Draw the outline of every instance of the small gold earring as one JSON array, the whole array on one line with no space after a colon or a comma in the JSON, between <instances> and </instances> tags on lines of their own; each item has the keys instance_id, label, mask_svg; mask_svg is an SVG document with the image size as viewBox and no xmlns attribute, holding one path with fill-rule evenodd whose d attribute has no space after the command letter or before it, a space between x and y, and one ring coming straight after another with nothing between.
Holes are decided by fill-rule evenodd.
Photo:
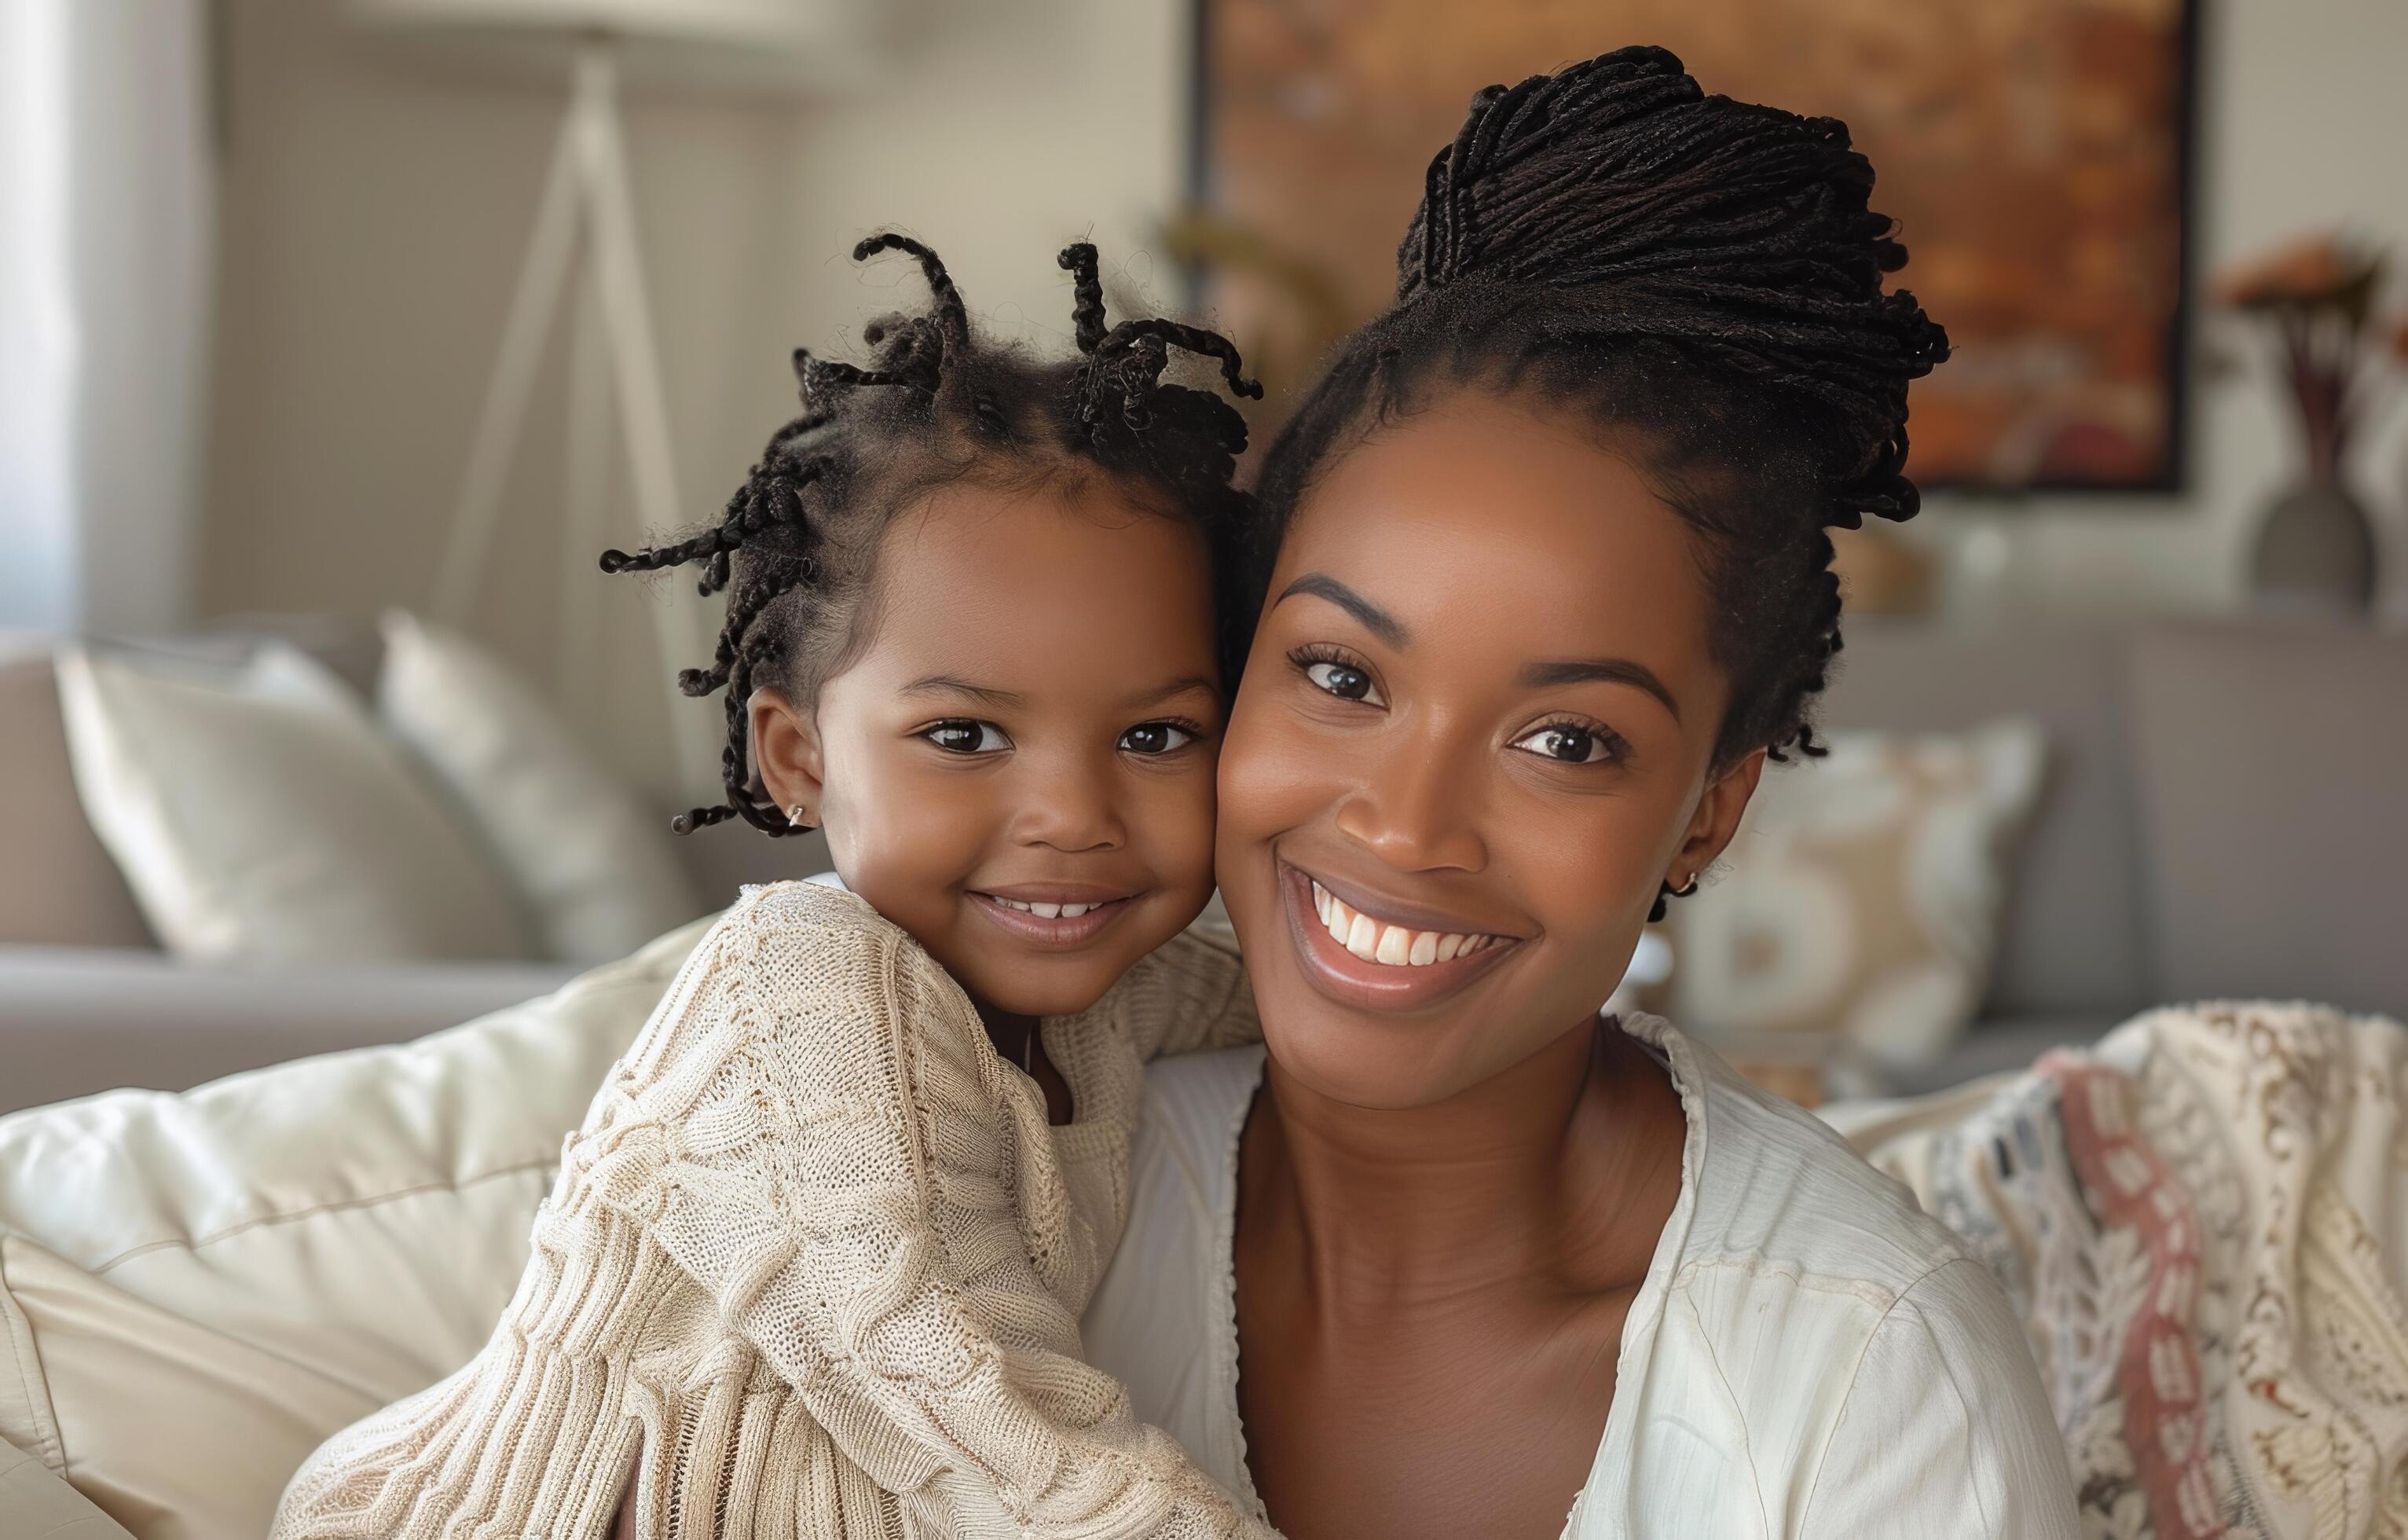
<instances>
[{"instance_id":1,"label":"small gold earring","mask_svg":"<svg viewBox=\"0 0 2408 1540\"><path fill-rule=\"evenodd\" d=\"M1679 887L1668 889L1671 896L1684 899L1695 895L1698 889L1699 872L1693 872L1684 885Z\"/></svg>"},{"instance_id":2,"label":"small gold earring","mask_svg":"<svg viewBox=\"0 0 2408 1540\"><path fill-rule=\"evenodd\" d=\"M805 827L806 823L805 808L803 804L797 803L791 806L787 811L787 815L790 826L797 828Z\"/></svg>"}]
</instances>

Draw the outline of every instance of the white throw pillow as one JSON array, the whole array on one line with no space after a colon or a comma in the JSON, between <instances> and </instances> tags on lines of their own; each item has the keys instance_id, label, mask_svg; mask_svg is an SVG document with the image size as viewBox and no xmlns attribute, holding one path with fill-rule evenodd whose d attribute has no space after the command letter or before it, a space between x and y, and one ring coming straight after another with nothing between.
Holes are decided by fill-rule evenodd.
<instances>
[{"instance_id":1,"label":"white throw pillow","mask_svg":"<svg viewBox=\"0 0 2408 1540\"><path fill-rule=\"evenodd\" d=\"M2007 893L2014 845L2039 796L2044 756L2044 737L2035 723L2011 719L1962 735L1833 734L1828 757L1769 768L1737 835L1698 894L1671 903L1673 1015L1685 1026L1712 1034L1810 1033L1828 1038L1834 1063L1859 1055L1881 1066L1928 1062L1944 1054L1975 1016L1987 982Z\"/></svg>"},{"instance_id":2,"label":"white throw pillow","mask_svg":"<svg viewBox=\"0 0 2408 1540\"><path fill-rule=\"evenodd\" d=\"M467 640L396 610L384 615L385 655L377 701L388 730L416 752L497 854L527 902L550 954L569 962L596 963L620 957L703 911L672 846L666 821L592 756L552 711L503 666Z\"/></svg>"},{"instance_id":3,"label":"white throw pillow","mask_svg":"<svg viewBox=\"0 0 2408 1540\"><path fill-rule=\"evenodd\" d=\"M58 684L77 790L93 828L116 860L153 930L171 953L196 960L322 963L452 958L522 958L530 955L525 926L506 880L384 737L357 698L324 668L286 643L266 643L240 667L199 667L167 658L79 647L58 654Z\"/></svg>"}]
</instances>

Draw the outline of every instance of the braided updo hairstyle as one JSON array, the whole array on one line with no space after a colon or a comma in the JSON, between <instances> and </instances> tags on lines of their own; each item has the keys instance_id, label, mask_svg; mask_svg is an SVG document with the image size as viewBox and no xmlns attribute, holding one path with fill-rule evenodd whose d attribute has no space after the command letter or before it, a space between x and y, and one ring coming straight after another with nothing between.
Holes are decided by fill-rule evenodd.
<instances>
[{"instance_id":1,"label":"braided updo hairstyle","mask_svg":"<svg viewBox=\"0 0 2408 1540\"><path fill-rule=\"evenodd\" d=\"M778 429L715 525L672 543L601 555L604 572L648 571L699 563L701 594L728 593L728 612L710 666L680 672L681 692L698 698L724 688L727 739L721 756L727 801L681 813L671 825L681 834L738 816L771 836L801 832L762 799L750 766L748 701L756 684L775 682L806 705L846 661L872 587L882 538L896 517L938 487L966 480L1017 491L1102 474L1125 482L1144 508L1195 524L1211 550L1216 583L1230 583L1250 503L1230 482L1247 437L1243 418L1220 396L1162 380L1173 347L1215 360L1230 391L1259 397L1234 346L1217 334L1155 317L1107 324L1095 246L1075 243L1057 258L1073 278L1076 355L1045 362L977 335L959 292L935 252L903 235L883 233L858 243L855 261L896 250L916 258L933 296L926 314L884 316L864 329L872 358L867 367L793 353L804 412ZM1232 684L1243 637L1232 627L1220 647Z\"/></svg>"},{"instance_id":2,"label":"braided updo hairstyle","mask_svg":"<svg viewBox=\"0 0 2408 1540\"><path fill-rule=\"evenodd\" d=\"M1642 46L1476 94L1458 136L1429 163L1424 197L1398 249L1396 305L1349 338L1267 457L1260 491L1264 517L1249 595L1259 596L1286 525L1330 455L1446 386L1469 384L1562 404L1636 445L1658 494L1696 532L1710 598L1711 643L1733 690L1713 756L1718 769L1756 752L1821 754L1809 713L1841 646L1841 602L1828 528L1914 515L1920 497L1907 476L1906 386L1947 355L1946 336L1907 292L1884 293L1884 278L1906 261L1890 220L1867 209L1874 173L1842 123L1705 94L1669 50Z\"/></svg>"}]
</instances>

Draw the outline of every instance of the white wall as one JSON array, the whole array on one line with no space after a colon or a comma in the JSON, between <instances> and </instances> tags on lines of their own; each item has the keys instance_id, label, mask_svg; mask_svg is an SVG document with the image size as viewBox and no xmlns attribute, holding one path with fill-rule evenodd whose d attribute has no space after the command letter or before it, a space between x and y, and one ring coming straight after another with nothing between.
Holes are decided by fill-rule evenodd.
<instances>
[{"instance_id":1,"label":"white wall","mask_svg":"<svg viewBox=\"0 0 2408 1540\"><path fill-rule=\"evenodd\" d=\"M423 603L552 129L558 94L535 83L430 63L354 30L317 0L233 0L216 410L203 606L209 612ZM919 292L906 263L856 271L843 253L867 229L896 223L938 245L991 325L1066 338L1068 288L1052 257L1064 240L1091 233L1127 282L1152 280L1146 233L1183 191L1188 0L921 0L915 36L889 78L841 100L636 99L629 113L636 178L684 499L699 518L714 509L793 398L784 358L793 342L841 350L861 320ZM2395 166L2408 133L2408 96L2394 79L2408 51L2408 7L2396 0L2209 0L2199 235L2202 272L2308 228L2344 222L2408 249L2408 184ZM1936 501L1914 534L1951 554L1957 607L2221 608L2241 602L2251 520L2290 472L2291 447L2266 381L2255 378L2202 388L2192 492L2168 499L2043 499L2007 509ZM556 373L538 400L480 626L540 678L549 671L565 555L556 546L562 430ZM662 783L660 676L639 606L653 600L623 578L608 590L609 638L580 710L619 757ZM2360 486L2396 507L2408 474L2398 433L2364 445ZM580 550L570 581L596 583Z\"/></svg>"},{"instance_id":2,"label":"white wall","mask_svg":"<svg viewBox=\"0 0 2408 1540\"><path fill-rule=\"evenodd\" d=\"M561 103L559 91L519 75L464 69L360 31L317 0L235 0L231 9L222 326L204 604L208 612L424 604ZM846 254L862 234L895 223L935 244L988 324L1007 334L1068 338L1068 281L1053 260L1067 240L1092 235L1123 282L1146 284L1145 235L1179 194L1184 149L1183 6L1109 0L988 6L932 2L890 71L844 97L795 100L631 94L628 117L639 213L684 504L709 517L795 403L791 347L853 351L861 322L923 294L912 265L895 257L857 269ZM589 551L560 550L563 370L555 355L535 404L478 620L480 631L540 679L550 676L561 583L603 583ZM661 669L641 609L658 591L607 579L605 654L567 693L621 761L663 784ZM621 496L610 539L636 540Z\"/></svg>"}]
</instances>

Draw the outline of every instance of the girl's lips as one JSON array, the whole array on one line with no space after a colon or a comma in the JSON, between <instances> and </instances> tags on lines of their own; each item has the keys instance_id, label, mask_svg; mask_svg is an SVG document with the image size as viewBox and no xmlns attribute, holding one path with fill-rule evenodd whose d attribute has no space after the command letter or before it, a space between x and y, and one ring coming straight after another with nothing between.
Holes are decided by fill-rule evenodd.
<instances>
[{"instance_id":1,"label":"girl's lips","mask_svg":"<svg viewBox=\"0 0 2408 1540\"><path fill-rule=\"evenodd\" d=\"M1056 909L1081 907L1076 901L1067 904L1021 898L1017 891L1004 896L973 890L970 897L976 909L1014 938L1044 949L1069 950L1087 943L1114 924L1134 905L1135 895L1088 901L1082 914L1044 915L1035 905Z\"/></svg>"},{"instance_id":2,"label":"girl's lips","mask_svg":"<svg viewBox=\"0 0 2408 1540\"><path fill-rule=\"evenodd\" d=\"M1404 1012L1424 1008L1469 986L1519 948L1519 940L1498 937L1477 950L1418 966L1386 964L1359 957L1336 940L1319 917L1311 876L1283 863L1280 870L1282 891L1297 955L1307 981L1322 993L1343 1004L1379 1012Z\"/></svg>"}]
</instances>

